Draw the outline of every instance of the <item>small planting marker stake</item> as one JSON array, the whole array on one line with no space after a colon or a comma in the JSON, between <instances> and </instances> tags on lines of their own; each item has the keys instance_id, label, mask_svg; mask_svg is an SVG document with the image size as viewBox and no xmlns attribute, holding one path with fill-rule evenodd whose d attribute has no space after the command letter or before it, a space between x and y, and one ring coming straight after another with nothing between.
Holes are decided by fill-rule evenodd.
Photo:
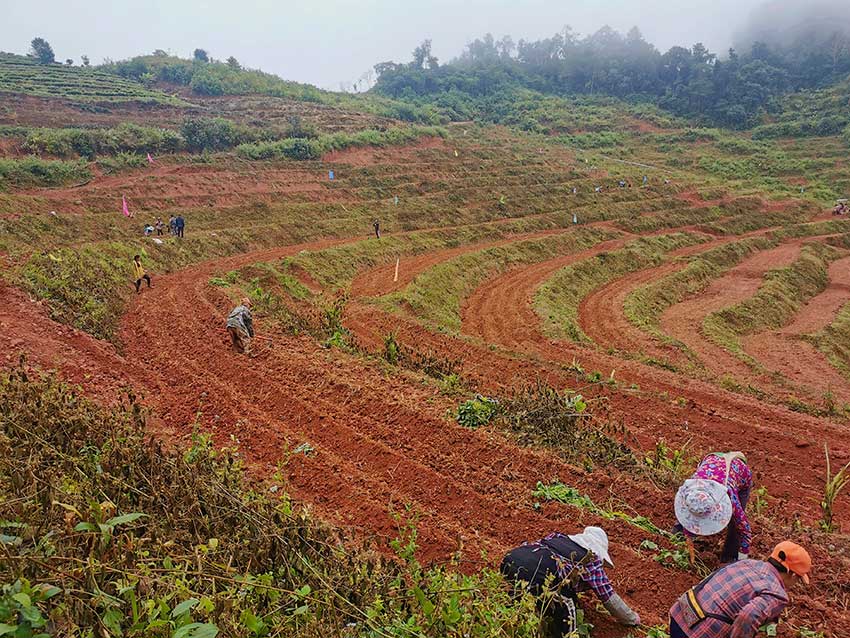
<instances>
[{"instance_id":1,"label":"small planting marker stake","mask_svg":"<svg viewBox=\"0 0 850 638\"><path fill-rule=\"evenodd\" d=\"M396 263L394 277L393 281L396 282L398 281L398 277L399 269L400 258L397 258L397 262Z\"/></svg>"}]
</instances>

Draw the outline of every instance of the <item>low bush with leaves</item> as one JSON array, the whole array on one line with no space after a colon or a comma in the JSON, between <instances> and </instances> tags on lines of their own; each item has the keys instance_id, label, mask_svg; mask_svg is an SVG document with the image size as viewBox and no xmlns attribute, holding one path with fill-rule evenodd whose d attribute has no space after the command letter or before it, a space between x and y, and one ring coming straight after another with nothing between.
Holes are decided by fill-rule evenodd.
<instances>
[{"instance_id":1,"label":"low bush with leaves","mask_svg":"<svg viewBox=\"0 0 850 638\"><path fill-rule=\"evenodd\" d=\"M555 449L568 460L581 460L590 465L595 463L628 466L635 465L635 460L629 448L615 439L616 432L609 426L600 426L594 423L587 409L588 403L581 394L559 391L538 379L535 384L521 388L512 395L501 400L498 424L515 435L521 444L534 447L543 446Z\"/></svg>"},{"instance_id":2,"label":"low bush with leaves","mask_svg":"<svg viewBox=\"0 0 850 638\"><path fill-rule=\"evenodd\" d=\"M475 397L460 404L457 411L456 420L461 426L473 429L480 427L489 423L497 414L499 407L498 402L494 399L480 395L476 395Z\"/></svg>"},{"instance_id":3,"label":"low bush with leaves","mask_svg":"<svg viewBox=\"0 0 850 638\"><path fill-rule=\"evenodd\" d=\"M16 188L25 188L39 186L56 186L91 179L91 174L84 161L75 161L45 160L34 156L18 159L0 158L0 192Z\"/></svg>"},{"instance_id":4,"label":"low bush with leaves","mask_svg":"<svg viewBox=\"0 0 850 638\"><path fill-rule=\"evenodd\" d=\"M272 494L245 483L236 451L215 451L208 436L195 435L192 447L184 452L163 446L145 433L145 414L131 394L118 406L108 409L92 404L55 379L21 367L0 377L0 549L0 625L3 635L58 637L126 636L132 638L211 638L215 636L406 636L483 638L498 635L537 637L541 620L529 595L514 600L497 572L485 570L464 576L451 565L426 569L418 563L415 524L401 518L399 538L391 544L398 560L388 560L371 551L363 554L350 539L344 543L338 532L310 518L281 491Z\"/></svg>"}]
</instances>

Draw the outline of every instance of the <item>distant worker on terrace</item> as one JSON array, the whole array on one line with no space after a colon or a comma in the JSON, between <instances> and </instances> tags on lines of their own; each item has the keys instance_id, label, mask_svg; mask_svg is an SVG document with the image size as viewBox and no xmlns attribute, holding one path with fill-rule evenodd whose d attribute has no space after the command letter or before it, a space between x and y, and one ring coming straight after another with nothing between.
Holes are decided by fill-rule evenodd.
<instances>
[{"instance_id":1,"label":"distant worker on terrace","mask_svg":"<svg viewBox=\"0 0 850 638\"><path fill-rule=\"evenodd\" d=\"M742 452L710 453L703 459L690 479L686 480L677 492L674 505L676 517L688 541L692 563L693 559L693 537L714 535L725 528L727 532L721 558L721 563L729 563L748 558L752 534L750 525L745 510L753 485L753 475Z\"/></svg>"},{"instance_id":2,"label":"distant worker on terrace","mask_svg":"<svg viewBox=\"0 0 850 638\"><path fill-rule=\"evenodd\" d=\"M176 234L178 237L183 238L184 234L185 221L182 215L178 215L175 220Z\"/></svg>"},{"instance_id":3,"label":"distant worker on terrace","mask_svg":"<svg viewBox=\"0 0 850 638\"><path fill-rule=\"evenodd\" d=\"M375 235L377 239L380 239L380 223L378 219L374 219L373 222L373 227Z\"/></svg>"},{"instance_id":4,"label":"distant worker on terrace","mask_svg":"<svg viewBox=\"0 0 850 638\"><path fill-rule=\"evenodd\" d=\"M231 338L231 342L234 349L240 353L249 353L251 342L254 336L253 321L252 315L250 310L251 302L247 297L242 300L241 304L233 309L229 314L226 321L226 328Z\"/></svg>"},{"instance_id":5,"label":"distant worker on terrace","mask_svg":"<svg viewBox=\"0 0 850 638\"><path fill-rule=\"evenodd\" d=\"M146 272L141 263L141 258L138 254L133 257L133 274L136 293L139 294L141 289L141 283L143 279L147 282L147 288L151 288L151 278Z\"/></svg>"},{"instance_id":6,"label":"distant worker on terrace","mask_svg":"<svg viewBox=\"0 0 850 638\"><path fill-rule=\"evenodd\" d=\"M612 584L604 569L603 561L614 567L608 551L608 538L604 530L598 527L588 526L581 534L571 535L553 533L540 540L522 545L510 551L503 559L500 569L504 577L520 591L528 591L539 598L539 607L544 617L552 626L552 634L559 637L571 635L576 629L577 617L576 612L577 594L582 591L592 590L602 603L606 610L622 624L630 626L641 625L641 619L614 591Z\"/></svg>"},{"instance_id":7,"label":"distant worker on terrace","mask_svg":"<svg viewBox=\"0 0 850 638\"><path fill-rule=\"evenodd\" d=\"M810 555L804 548L790 541L784 541L776 545L768 561L742 560L719 569L681 596L670 610L670 638L754 638L762 626L778 619L790 600L787 593L800 580L808 585L812 563Z\"/></svg>"}]
</instances>

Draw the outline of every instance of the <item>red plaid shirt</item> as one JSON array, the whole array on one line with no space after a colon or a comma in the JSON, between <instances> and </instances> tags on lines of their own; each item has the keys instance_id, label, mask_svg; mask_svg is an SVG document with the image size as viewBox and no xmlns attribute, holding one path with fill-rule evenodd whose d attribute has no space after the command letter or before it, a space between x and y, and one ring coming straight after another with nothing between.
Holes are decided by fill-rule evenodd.
<instances>
[{"instance_id":1,"label":"red plaid shirt","mask_svg":"<svg viewBox=\"0 0 850 638\"><path fill-rule=\"evenodd\" d=\"M744 560L730 564L713 573L696 596L698 603L706 613L724 616L732 620L731 624L708 617L692 628L688 618L689 606L684 596L679 598L670 611L671 618L676 621L689 638L753 638L761 626L778 618L789 601L779 573L773 566L766 562L754 560Z\"/></svg>"}]
</instances>

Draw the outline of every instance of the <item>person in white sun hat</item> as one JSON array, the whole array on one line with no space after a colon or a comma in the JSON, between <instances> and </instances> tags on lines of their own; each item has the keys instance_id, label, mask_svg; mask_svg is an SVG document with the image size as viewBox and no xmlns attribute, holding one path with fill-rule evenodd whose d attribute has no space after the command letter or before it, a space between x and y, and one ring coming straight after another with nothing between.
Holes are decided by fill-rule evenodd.
<instances>
[{"instance_id":1,"label":"person in white sun hat","mask_svg":"<svg viewBox=\"0 0 850 638\"><path fill-rule=\"evenodd\" d=\"M576 617L577 593L591 589L609 613L622 624L630 626L641 625L640 617L615 592L602 563L614 566L608 550L609 544L607 534L600 527L588 526L581 534L568 535L553 533L535 542L525 543L509 552L502 561L500 570L504 577L520 591L525 590L540 598L539 607L544 617L550 624L554 637L570 636L576 630Z\"/></svg>"},{"instance_id":2,"label":"person in white sun hat","mask_svg":"<svg viewBox=\"0 0 850 638\"><path fill-rule=\"evenodd\" d=\"M679 524L675 531L682 531L688 540L692 563L693 559L693 536L712 536L726 529L726 539L721 557L721 563L729 563L748 558L752 534L751 529L745 510L753 485L752 473L743 454L739 452L710 453L703 459L690 479L686 480L679 489L674 502L675 513Z\"/></svg>"}]
</instances>

